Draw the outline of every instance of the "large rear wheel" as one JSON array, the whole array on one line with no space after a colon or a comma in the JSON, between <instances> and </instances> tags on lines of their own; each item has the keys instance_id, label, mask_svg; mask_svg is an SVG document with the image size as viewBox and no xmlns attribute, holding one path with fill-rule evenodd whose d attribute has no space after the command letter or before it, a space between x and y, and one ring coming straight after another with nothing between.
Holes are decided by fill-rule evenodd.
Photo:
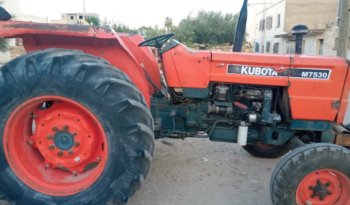
<instances>
[{"instance_id":1,"label":"large rear wheel","mask_svg":"<svg viewBox=\"0 0 350 205\"><path fill-rule=\"evenodd\" d=\"M151 115L139 91L125 74L102 60L78 51L51 49L45 51L32 53L16 59L4 66L0 71L0 111L1 115L0 128L0 184L6 198L19 204L39 205L54 204L103 204L110 201L116 204L126 202L134 193L148 172L154 145L153 136L153 123Z\"/></svg>"}]
</instances>

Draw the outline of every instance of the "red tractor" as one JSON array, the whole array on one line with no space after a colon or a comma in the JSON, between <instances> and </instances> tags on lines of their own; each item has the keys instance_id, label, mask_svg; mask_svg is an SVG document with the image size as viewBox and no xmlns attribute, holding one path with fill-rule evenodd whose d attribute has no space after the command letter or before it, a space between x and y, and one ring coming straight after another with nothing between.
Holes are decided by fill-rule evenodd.
<instances>
[{"instance_id":1,"label":"red tractor","mask_svg":"<svg viewBox=\"0 0 350 205\"><path fill-rule=\"evenodd\" d=\"M224 52L198 51L192 50L175 40L171 40L172 34L164 35L145 41L141 36L116 33L112 29L77 25L66 25L11 21L8 13L1 8L0 15L0 37L22 39L27 54L13 60L0 68L0 197L13 202L17 205L85 204L126 203L143 181L149 169L154 147L154 138L170 137L175 138L199 137L217 141L238 143L254 156L273 158L285 155L276 167L271 180L271 203L278 205L298 204L303 205L350 205L350 152L344 146L350 146L349 123L350 74L348 61L342 58L293 55L267 55ZM162 66L158 67L158 60L148 47L155 47Z\"/></svg>"}]
</instances>

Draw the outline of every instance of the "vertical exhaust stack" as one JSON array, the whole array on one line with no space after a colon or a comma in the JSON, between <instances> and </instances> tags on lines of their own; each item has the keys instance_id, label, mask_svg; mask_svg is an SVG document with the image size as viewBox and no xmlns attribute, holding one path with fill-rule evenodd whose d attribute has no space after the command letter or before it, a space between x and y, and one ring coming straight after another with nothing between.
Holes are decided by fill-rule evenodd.
<instances>
[{"instance_id":1,"label":"vertical exhaust stack","mask_svg":"<svg viewBox=\"0 0 350 205\"><path fill-rule=\"evenodd\" d=\"M0 6L0 21L7 21L11 19L12 17L4 8Z\"/></svg>"},{"instance_id":2,"label":"vertical exhaust stack","mask_svg":"<svg viewBox=\"0 0 350 205\"><path fill-rule=\"evenodd\" d=\"M247 12L248 0L244 0L243 6L242 6L239 17L237 25L236 32L234 37L233 48L233 52L241 52L245 35L246 28L247 18L248 13Z\"/></svg>"}]
</instances>

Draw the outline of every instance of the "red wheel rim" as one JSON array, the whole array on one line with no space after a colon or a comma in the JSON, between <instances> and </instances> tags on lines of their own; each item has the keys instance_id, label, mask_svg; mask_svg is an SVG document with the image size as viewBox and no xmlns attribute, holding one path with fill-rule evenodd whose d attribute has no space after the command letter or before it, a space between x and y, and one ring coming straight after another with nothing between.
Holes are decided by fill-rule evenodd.
<instances>
[{"instance_id":1,"label":"red wheel rim","mask_svg":"<svg viewBox=\"0 0 350 205\"><path fill-rule=\"evenodd\" d=\"M68 98L57 96L43 96L35 98L29 100L17 107L11 114L5 126L4 136L3 141L5 154L10 166L20 180L33 189L44 194L56 196L66 196L78 193L88 188L101 176L106 164L108 153L107 139L101 124L95 116L84 106Z\"/></svg>"},{"instance_id":2,"label":"red wheel rim","mask_svg":"<svg viewBox=\"0 0 350 205\"><path fill-rule=\"evenodd\" d=\"M350 179L344 174L338 171L333 170L329 169L321 169L313 172L306 176L300 183L297 190L296 195L296 200L298 205L310 205L308 204L317 205L341 205L350 204Z\"/></svg>"}]
</instances>

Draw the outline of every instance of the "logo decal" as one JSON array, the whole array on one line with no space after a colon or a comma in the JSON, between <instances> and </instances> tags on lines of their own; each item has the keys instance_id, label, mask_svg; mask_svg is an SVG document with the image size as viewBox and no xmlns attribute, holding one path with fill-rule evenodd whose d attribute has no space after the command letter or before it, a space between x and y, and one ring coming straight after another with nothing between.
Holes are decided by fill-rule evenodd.
<instances>
[{"instance_id":1,"label":"logo decal","mask_svg":"<svg viewBox=\"0 0 350 205\"><path fill-rule=\"evenodd\" d=\"M306 68L292 68L288 69L286 68L282 70L284 71L279 72L274 69L275 68L267 67L252 66L242 65L228 65L227 72L229 74L238 74L243 75L277 77L285 77L298 78L313 79L328 80L330 77L331 73L331 69Z\"/></svg>"}]
</instances>

